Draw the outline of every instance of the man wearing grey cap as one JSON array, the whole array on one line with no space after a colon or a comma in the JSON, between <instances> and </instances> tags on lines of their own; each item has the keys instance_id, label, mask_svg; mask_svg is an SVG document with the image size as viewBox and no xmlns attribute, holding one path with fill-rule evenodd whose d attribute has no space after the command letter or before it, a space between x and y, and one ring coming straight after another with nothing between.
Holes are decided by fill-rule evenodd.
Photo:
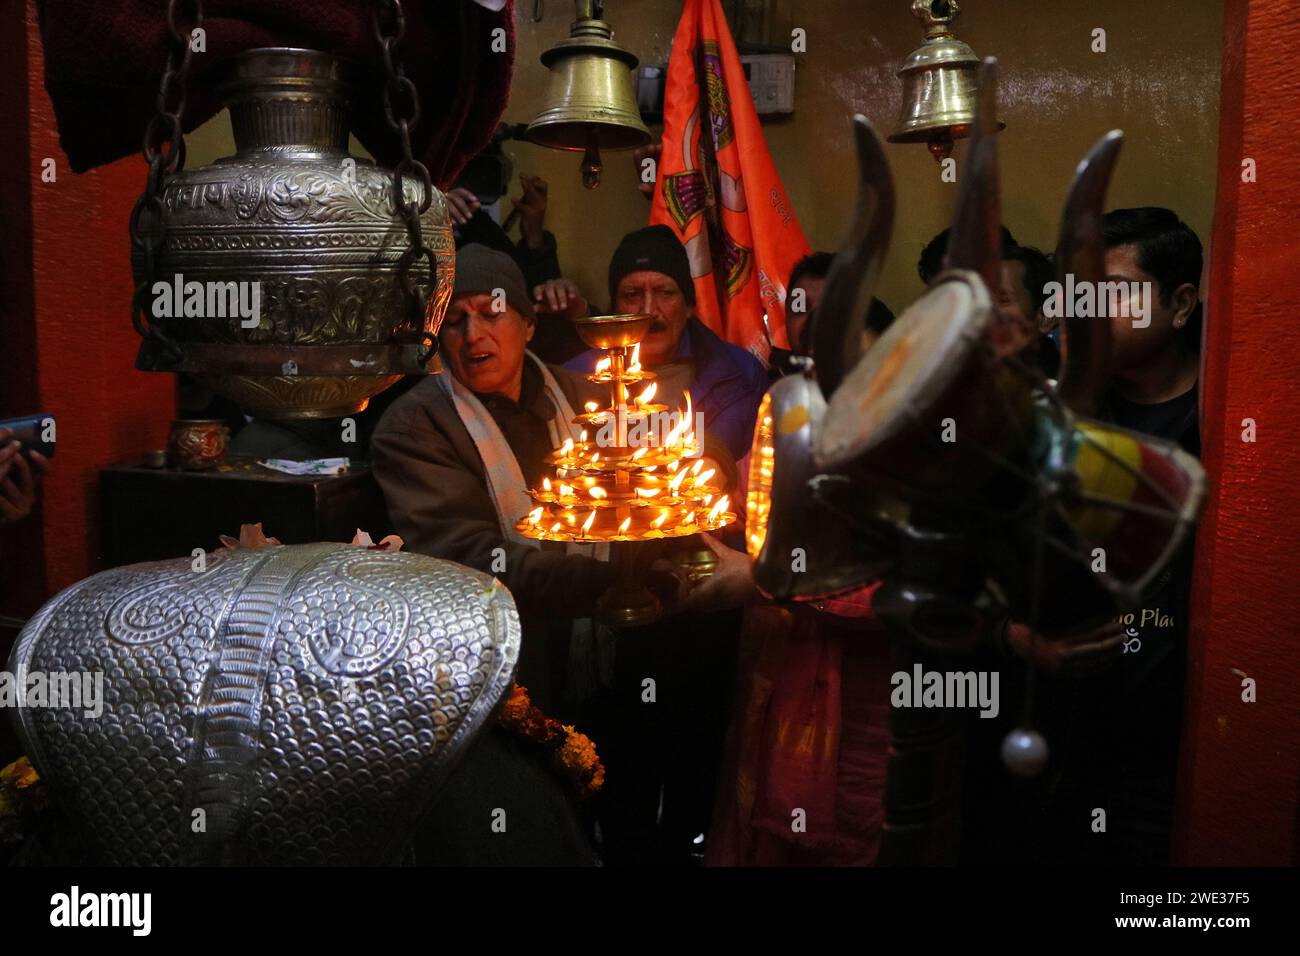
<instances>
[{"instance_id":1,"label":"man wearing grey cap","mask_svg":"<svg viewBox=\"0 0 1300 956\"><path fill-rule=\"evenodd\" d=\"M590 617L598 598L613 580L613 569L591 545L541 545L516 533L514 524L533 507L526 490L539 484L547 472L546 457L567 438L579 438L571 421L585 400L598 397L582 376L543 363L526 348L535 331L535 313L519 268L508 255L473 243L458 249L453 294L440 334L444 372L427 378L391 405L372 438L373 471L384 494L392 523L411 551L448 559L496 576L510 589L521 615L524 634L518 678L541 708L554 707L563 685L572 620Z\"/></svg>"}]
</instances>

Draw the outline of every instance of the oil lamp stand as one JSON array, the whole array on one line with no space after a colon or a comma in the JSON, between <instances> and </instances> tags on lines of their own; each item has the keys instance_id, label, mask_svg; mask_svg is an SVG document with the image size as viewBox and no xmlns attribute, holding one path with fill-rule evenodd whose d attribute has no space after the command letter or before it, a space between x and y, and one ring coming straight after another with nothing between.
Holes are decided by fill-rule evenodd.
<instances>
[{"instance_id":1,"label":"oil lamp stand","mask_svg":"<svg viewBox=\"0 0 1300 956\"><path fill-rule=\"evenodd\" d=\"M611 542L611 561L616 569L615 581L598 601L596 615L599 622L615 629L645 626L659 619L663 613L662 601L644 584L649 568L649 554L654 550L643 546L639 548L629 546L630 542Z\"/></svg>"}]
</instances>

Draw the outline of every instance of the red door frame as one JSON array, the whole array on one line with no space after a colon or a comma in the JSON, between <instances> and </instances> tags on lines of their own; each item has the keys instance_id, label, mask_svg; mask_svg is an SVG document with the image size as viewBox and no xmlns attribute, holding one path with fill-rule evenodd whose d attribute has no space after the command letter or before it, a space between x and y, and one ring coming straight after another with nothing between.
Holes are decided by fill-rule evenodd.
<instances>
[{"instance_id":1,"label":"red door frame","mask_svg":"<svg viewBox=\"0 0 1300 956\"><path fill-rule=\"evenodd\" d=\"M1293 52L1300 47L1300 18L1284 0L1225 0L1219 157L1202 385L1203 457L1210 480L1209 499L1200 525L1189 647L1189 673L1175 860L1192 865L1294 865L1299 862L1297 816L1300 800L1300 587L1294 576L1300 565L1300 442L1295 441L1300 393L1300 356L1295 343L1296 309L1300 299L1300 228L1295 191L1300 186L1294 141L1300 83ZM1255 182L1243 182L1244 162L1254 160ZM1246 418L1254 421L1256 441L1243 441ZM1255 702L1247 702L1246 681L1254 681Z\"/></svg>"}]
</instances>

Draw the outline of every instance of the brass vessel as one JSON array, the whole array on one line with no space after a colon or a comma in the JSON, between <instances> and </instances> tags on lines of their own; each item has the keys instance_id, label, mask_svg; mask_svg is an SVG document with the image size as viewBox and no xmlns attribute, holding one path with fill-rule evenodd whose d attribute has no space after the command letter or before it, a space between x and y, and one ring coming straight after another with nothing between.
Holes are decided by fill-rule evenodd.
<instances>
[{"instance_id":1,"label":"brass vessel","mask_svg":"<svg viewBox=\"0 0 1300 956\"><path fill-rule=\"evenodd\" d=\"M348 112L353 106L348 64L331 55L306 49L270 48L249 51L230 60L220 86L230 112L237 152L210 165L182 171L168 178L163 191L164 245L154 265L150 320L167 341L145 338L136 363L142 370L186 372L257 418L330 418L363 410L371 398L406 374L437 371L436 359L420 362L421 332L436 333L451 294L455 254L449 214L443 196L436 190L421 222L424 241L437 259L436 276L430 277L427 261L417 260L410 271L416 285L435 288L420 330L397 278L397 264L409 241L402 219L394 213L392 172L348 153ZM230 315L236 291L258 306L256 316ZM409 176L403 184L407 197L419 200L420 186ZM143 256L132 255L137 284L145 280ZM196 291L198 307L175 312Z\"/></svg>"},{"instance_id":2,"label":"brass vessel","mask_svg":"<svg viewBox=\"0 0 1300 956\"><path fill-rule=\"evenodd\" d=\"M627 348L641 342L648 330L653 317L645 314L623 314L621 315L580 317L572 321L580 337L588 347L604 349Z\"/></svg>"},{"instance_id":3,"label":"brass vessel","mask_svg":"<svg viewBox=\"0 0 1300 956\"><path fill-rule=\"evenodd\" d=\"M230 437L230 430L222 421L209 419L181 419L172 422L168 437L165 462L168 466L185 470L206 470L215 467L224 460Z\"/></svg>"}]
</instances>

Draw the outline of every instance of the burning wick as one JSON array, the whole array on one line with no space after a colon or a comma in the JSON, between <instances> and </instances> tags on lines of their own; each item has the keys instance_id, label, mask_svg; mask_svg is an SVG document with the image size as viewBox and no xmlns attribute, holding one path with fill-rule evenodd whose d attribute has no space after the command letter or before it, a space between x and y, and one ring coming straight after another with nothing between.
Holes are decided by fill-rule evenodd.
<instances>
[{"instance_id":1,"label":"burning wick","mask_svg":"<svg viewBox=\"0 0 1300 956\"><path fill-rule=\"evenodd\" d=\"M590 530L594 522L596 514L596 511L593 509L585 521L582 526L582 533L584 537Z\"/></svg>"}]
</instances>

